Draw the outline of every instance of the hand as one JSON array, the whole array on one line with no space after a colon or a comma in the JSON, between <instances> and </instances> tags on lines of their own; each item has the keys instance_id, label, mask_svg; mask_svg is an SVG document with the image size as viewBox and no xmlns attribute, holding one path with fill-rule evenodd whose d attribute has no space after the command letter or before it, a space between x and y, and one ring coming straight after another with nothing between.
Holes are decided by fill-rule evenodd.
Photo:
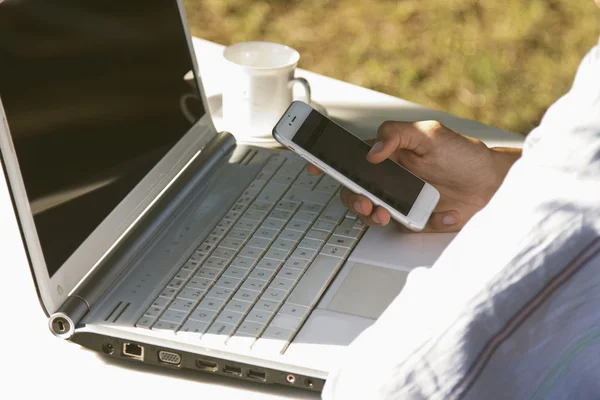
<instances>
[{"instance_id":1,"label":"hand","mask_svg":"<svg viewBox=\"0 0 600 400\"><path fill-rule=\"evenodd\" d=\"M367 156L367 160L375 164L382 162L387 158L394 160L436 188L440 193L440 199L425 228L424 232L447 232L458 231L472 216L486 205L502 182L510 167L520 155L520 149L490 149L481 141L461 135L435 121L427 121L412 123L387 121L379 127L376 140ZM362 221L368 225L384 226L390 222L390 213L382 207L375 207L369 199L343 188L341 192L341 198L346 207L357 213ZM312 165L308 165L308 171L314 174L322 172Z\"/></svg>"}]
</instances>

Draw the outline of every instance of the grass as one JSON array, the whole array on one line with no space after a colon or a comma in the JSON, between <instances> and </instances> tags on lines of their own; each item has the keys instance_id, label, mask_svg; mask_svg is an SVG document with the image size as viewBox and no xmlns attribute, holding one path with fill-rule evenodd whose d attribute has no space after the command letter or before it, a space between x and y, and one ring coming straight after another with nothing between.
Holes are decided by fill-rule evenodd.
<instances>
[{"instance_id":1,"label":"grass","mask_svg":"<svg viewBox=\"0 0 600 400\"><path fill-rule=\"evenodd\" d=\"M460 116L524 134L536 126L549 105L568 90L580 60L597 41L600 33L600 11L591 0L408 0L394 1L372 0L283 0L261 1L237 0L184 0L193 35L226 45L239 41L264 40L286 43L301 53L300 67L329 76L380 91Z\"/></svg>"}]
</instances>

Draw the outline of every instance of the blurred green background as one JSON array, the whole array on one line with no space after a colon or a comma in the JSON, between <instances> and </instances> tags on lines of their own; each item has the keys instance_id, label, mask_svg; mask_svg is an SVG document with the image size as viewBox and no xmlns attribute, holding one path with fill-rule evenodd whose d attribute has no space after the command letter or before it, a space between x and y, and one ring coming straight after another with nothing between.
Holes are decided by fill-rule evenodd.
<instances>
[{"instance_id":1,"label":"blurred green background","mask_svg":"<svg viewBox=\"0 0 600 400\"><path fill-rule=\"evenodd\" d=\"M395 1L373 0L282 0L262 1L240 0L184 0L193 35L225 45L240 41L263 40L285 43L297 49L301 54L300 67L332 77L370 88L460 116L526 135L537 124L547 107L568 90L580 60L597 41L600 33L600 11L592 0L407 0Z\"/></svg>"}]
</instances>

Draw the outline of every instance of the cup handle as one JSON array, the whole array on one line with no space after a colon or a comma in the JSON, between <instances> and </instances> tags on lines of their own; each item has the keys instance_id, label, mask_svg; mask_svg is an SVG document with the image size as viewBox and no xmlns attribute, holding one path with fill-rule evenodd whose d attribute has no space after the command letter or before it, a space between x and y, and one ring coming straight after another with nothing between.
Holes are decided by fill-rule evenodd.
<instances>
[{"instance_id":1,"label":"cup handle","mask_svg":"<svg viewBox=\"0 0 600 400\"><path fill-rule=\"evenodd\" d=\"M311 103L311 89L309 84L307 80L303 78L296 77L291 80L290 81L290 89L291 87L292 89L295 84L299 84L304 87L305 94L305 98L306 98L305 102L309 104Z\"/></svg>"}]
</instances>

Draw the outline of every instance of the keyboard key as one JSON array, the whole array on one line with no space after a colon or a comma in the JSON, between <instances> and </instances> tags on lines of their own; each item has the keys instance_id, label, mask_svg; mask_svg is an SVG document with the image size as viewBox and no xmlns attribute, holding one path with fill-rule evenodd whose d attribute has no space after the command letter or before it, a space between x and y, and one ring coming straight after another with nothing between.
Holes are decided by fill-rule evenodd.
<instances>
[{"instance_id":1,"label":"keyboard key","mask_svg":"<svg viewBox=\"0 0 600 400\"><path fill-rule=\"evenodd\" d=\"M187 300L190 301L194 301L194 302L200 299L205 292L204 290L194 289L186 287L177 295L177 299Z\"/></svg>"},{"instance_id":2,"label":"keyboard key","mask_svg":"<svg viewBox=\"0 0 600 400\"><path fill-rule=\"evenodd\" d=\"M243 301L253 302L260 296L261 292L254 290L249 290L244 288L240 288L234 295L234 299L235 299Z\"/></svg>"},{"instance_id":3,"label":"keyboard key","mask_svg":"<svg viewBox=\"0 0 600 400\"><path fill-rule=\"evenodd\" d=\"M317 251L313 250L305 249L301 248L297 248L292 254L291 257L308 260L312 260L315 256Z\"/></svg>"},{"instance_id":4,"label":"keyboard key","mask_svg":"<svg viewBox=\"0 0 600 400\"><path fill-rule=\"evenodd\" d=\"M284 267L289 268L297 269L299 270L305 270L309 262L308 260L300 259L291 257L285 262Z\"/></svg>"},{"instance_id":5,"label":"keyboard key","mask_svg":"<svg viewBox=\"0 0 600 400\"><path fill-rule=\"evenodd\" d=\"M164 297L169 299L173 299L175 297L179 290L174 288L167 287L161 292L159 296Z\"/></svg>"},{"instance_id":6,"label":"keyboard key","mask_svg":"<svg viewBox=\"0 0 600 400\"><path fill-rule=\"evenodd\" d=\"M287 228L280 233L280 234L278 238L281 239L289 240L293 242L297 242L301 239L303 234L302 231L295 230Z\"/></svg>"},{"instance_id":7,"label":"keyboard key","mask_svg":"<svg viewBox=\"0 0 600 400\"><path fill-rule=\"evenodd\" d=\"M303 270L291 268L284 266L278 273L276 277L278 278L282 278L293 281L297 281L302 275L304 271Z\"/></svg>"},{"instance_id":8,"label":"keyboard key","mask_svg":"<svg viewBox=\"0 0 600 400\"><path fill-rule=\"evenodd\" d=\"M283 328L292 331L297 331L302 323L301 319L287 315L279 314L279 313L269 322L269 327L274 327Z\"/></svg>"},{"instance_id":9,"label":"keyboard key","mask_svg":"<svg viewBox=\"0 0 600 400\"><path fill-rule=\"evenodd\" d=\"M159 322L164 322L173 323L178 325L182 323L183 321L187 316L187 312L178 311L172 310L167 310L159 317Z\"/></svg>"},{"instance_id":10,"label":"keyboard key","mask_svg":"<svg viewBox=\"0 0 600 400\"><path fill-rule=\"evenodd\" d=\"M287 295L287 292L274 288L268 287L264 292L261 297L261 299L269 300L281 303L281 301L282 303Z\"/></svg>"},{"instance_id":11,"label":"keyboard key","mask_svg":"<svg viewBox=\"0 0 600 400\"><path fill-rule=\"evenodd\" d=\"M215 227L211 232L210 234L214 236L221 237L227 232L227 229L226 229L219 227ZM198 249L198 250L203 251L211 251L209 250L213 247L209 246L203 246L201 245Z\"/></svg>"},{"instance_id":12,"label":"keyboard key","mask_svg":"<svg viewBox=\"0 0 600 400\"><path fill-rule=\"evenodd\" d=\"M262 254L264 250L258 248L247 246L246 246L239 252L239 256L242 256L255 259L259 258Z\"/></svg>"},{"instance_id":13,"label":"keyboard key","mask_svg":"<svg viewBox=\"0 0 600 400\"><path fill-rule=\"evenodd\" d=\"M304 211L299 211L294 215L293 219L297 221L301 221L309 223L312 223L317 218L317 214L312 212Z\"/></svg>"},{"instance_id":14,"label":"keyboard key","mask_svg":"<svg viewBox=\"0 0 600 400\"><path fill-rule=\"evenodd\" d=\"M321 180L313 190L318 191L325 192L331 194L335 193L339 188L341 186L339 183L328 176L324 176Z\"/></svg>"},{"instance_id":15,"label":"keyboard key","mask_svg":"<svg viewBox=\"0 0 600 400\"><path fill-rule=\"evenodd\" d=\"M276 182L269 182L263 189L257 197L256 201L260 202L269 203L276 203L280 198L284 194L288 188L288 185L281 184Z\"/></svg>"},{"instance_id":16,"label":"keyboard key","mask_svg":"<svg viewBox=\"0 0 600 400\"><path fill-rule=\"evenodd\" d=\"M242 281L243 280L239 279L228 277L220 277L216 283L215 284L216 287L231 289L235 289L239 286Z\"/></svg>"},{"instance_id":17,"label":"keyboard key","mask_svg":"<svg viewBox=\"0 0 600 400\"><path fill-rule=\"evenodd\" d=\"M302 319L310 313L310 309L304 306L296 305L286 302L281 306L277 314L287 315L298 318Z\"/></svg>"},{"instance_id":18,"label":"keyboard key","mask_svg":"<svg viewBox=\"0 0 600 400\"><path fill-rule=\"evenodd\" d=\"M254 259L249 258L240 256L238 256L231 262L231 266L233 266L244 269L250 269L255 264L256 260Z\"/></svg>"},{"instance_id":19,"label":"keyboard key","mask_svg":"<svg viewBox=\"0 0 600 400\"><path fill-rule=\"evenodd\" d=\"M234 289L229 289L215 286L206 294L206 298L215 299L217 299L225 302L229 300L232 295L233 295Z\"/></svg>"},{"instance_id":20,"label":"keyboard key","mask_svg":"<svg viewBox=\"0 0 600 400\"><path fill-rule=\"evenodd\" d=\"M334 235L353 239L357 239L361 234L361 230L357 229L355 229L352 227L346 227L339 226L333 233Z\"/></svg>"},{"instance_id":21,"label":"keyboard key","mask_svg":"<svg viewBox=\"0 0 600 400\"><path fill-rule=\"evenodd\" d=\"M296 243L296 242L289 240L281 238L277 238L273 243L271 247L271 249L280 250L282 250L288 253L295 247Z\"/></svg>"},{"instance_id":22,"label":"keyboard key","mask_svg":"<svg viewBox=\"0 0 600 400\"><path fill-rule=\"evenodd\" d=\"M265 311L270 313L274 313L277 309L278 308L280 303L278 302L264 299L260 298L254 307L254 309L259 310Z\"/></svg>"},{"instance_id":23,"label":"keyboard key","mask_svg":"<svg viewBox=\"0 0 600 400\"><path fill-rule=\"evenodd\" d=\"M244 281L241 287L242 289L258 291L259 293L264 288L267 283L266 281L255 279L249 278Z\"/></svg>"},{"instance_id":24,"label":"keyboard key","mask_svg":"<svg viewBox=\"0 0 600 400\"><path fill-rule=\"evenodd\" d=\"M220 258L225 260L229 260L234 257L235 253L235 250L228 249L220 246L215 249L211 255L211 258L216 257L216 258Z\"/></svg>"},{"instance_id":25,"label":"keyboard key","mask_svg":"<svg viewBox=\"0 0 600 400\"><path fill-rule=\"evenodd\" d=\"M144 314L144 316L152 318L156 318L157 317L163 312L164 308L160 307L149 307Z\"/></svg>"},{"instance_id":26,"label":"keyboard key","mask_svg":"<svg viewBox=\"0 0 600 400\"><path fill-rule=\"evenodd\" d=\"M150 328L156 319L149 317L145 316L141 316L143 317L139 319L135 326L139 328L151 329Z\"/></svg>"},{"instance_id":27,"label":"keyboard key","mask_svg":"<svg viewBox=\"0 0 600 400\"><path fill-rule=\"evenodd\" d=\"M220 275L221 271L217 269L205 267L203 265L197 272L194 277L195 278L203 278L213 280L217 278Z\"/></svg>"},{"instance_id":28,"label":"keyboard key","mask_svg":"<svg viewBox=\"0 0 600 400\"><path fill-rule=\"evenodd\" d=\"M320 249L324 242L321 240L312 239L308 238L304 238L298 245L298 248L308 249L310 250L317 251Z\"/></svg>"},{"instance_id":29,"label":"keyboard key","mask_svg":"<svg viewBox=\"0 0 600 400\"><path fill-rule=\"evenodd\" d=\"M243 313L227 310L222 310L218 317L216 321L218 322L222 322L231 324L236 325L243 319L244 315Z\"/></svg>"},{"instance_id":30,"label":"keyboard key","mask_svg":"<svg viewBox=\"0 0 600 400\"><path fill-rule=\"evenodd\" d=\"M243 240L226 237L227 238L224 238L220 244L222 247L234 250L237 250L241 248L244 242Z\"/></svg>"},{"instance_id":31,"label":"keyboard key","mask_svg":"<svg viewBox=\"0 0 600 400\"><path fill-rule=\"evenodd\" d=\"M318 255L302 277L296 286L292 291L287 301L287 303L309 307L313 307L330 282L339 268L344 263L341 259L324 255Z\"/></svg>"},{"instance_id":32,"label":"keyboard key","mask_svg":"<svg viewBox=\"0 0 600 400\"><path fill-rule=\"evenodd\" d=\"M250 209L243 214L243 218L250 220L259 221L261 221L266 217L267 213L262 211L259 211L254 209Z\"/></svg>"},{"instance_id":33,"label":"keyboard key","mask_svg":"<svg viewBox=\"0 0 600 400\"><path fill-rule=\"evenodd\" d=\"M274 260L281 261L285 260L289 253L289 250L274 249L272 248L265 253L264 258L266 259L270 259Z\"/></svg>"},{"instance_id":34,"label":"keyboard key","mask_svg":"<svg viewBox=\"0 0 600 400\"><path fill-rule=\"evenodd\" d=\"M211 256L204 262L202 267L200 268L213 268L220 271L221 270L226 267L230 260L221 258L213 257ZM232 252L235 250L231 250Z\"/></svg>"},{"instance_id":35,"label":"keyboard key","mask_svg":"<svg viewBox=\"0 0 600 400\"><path fill-rule=\"evenodd\" d=\"M212 279L208 278L204 278L201 276L194 276L186 285L186 289L194 289L206 291L212 284Z\"/></svg>"},{"instance_id":36,"label":"keyboard key","mask_svg":"<svg viewBox=\"0 0 600 400\"><path fill-rule=\"evenodd\" d=\"M242 279L248 274L249 270L250 269L245 269L233 266L229 266L225 271L222 276L227 277Z\"/></svg>"},{"instance_id":37,"label":"keyboard key","mask_svg":"<svg viewBox=\"0 0 600 400\"><path fill-rule=\"evenodd\" d=\"M216 312L214 311L209 310L205 309L200 309L198 308L191 314L188 320L192 320L200 322L203 322L207 324L211 323L212 321L216 316Z\"/></svg>"},{"instance_id":38,"label":"keyboard key","mask_svg":"<svg viewBox=\"0 0 600 400\"><path fill-rule=\"evenodd\" d=\"M235 239L240 239L245 240L249 237L251 233L249 230L245 230L236 228L234 228L229 232L230 233L226 236Z\"/></svg>"},{"instance_id":39,"label":"keyboard key","mask_svg":"<svg viewBox=\"0 0 600 400\"><path fill-rule=\"evenodd\" d=\"M170 303L170 299L168 298L159 296L159 297L155 299L155 300L151 305L151 307L156 308L163 309Z\"/></svg>"},{"instance_id":40,"label":"keyboard key","mask_svg":"<svg viewBox=\"0 0 600 400\"><path fill-rule=\"evenodd\" d=\"M267 217L261 226L261 230L263 228L273 229L278 231L282 229L285 224L285 221L280 220L268 217Z\"/></svg>"},{"instance_id":41,"label":"keyboard key","mask_svg":"<svg viewBox=\"0 0 600 400\"><path fill-rule=\"evenodd\" d=\"M328 203L330 198L331 198L331 194L328 193L312 191L307 189L291 187L284 196L283 200L320 204L324 205Z\"/></svg>"},{"instance_id":42,"label":"keyboard key","mask_svg":"<svg viewBox=\"0 0 600 400\"><path fill-rule=\"evenodd\" d=\"M275 288L283 291L288 292L292 289L295 284L295 280L287 279L281 277L277 277L270 283L269 287L271 288Z\"/></svg>"},{"instance_id":43,"label":"keyboard key","mask_svg":"<svg viewBox=\"0 0 600 400\"><path fill-rule=\"evenodd\" d=\"M260 310L255 307L248 314L245 320L246 321L250 322L263 323L267 323L272 316L273 315L271 312L263 311L265 310Z\"/></svg>"},{"instance_id":44,"label":"keyboard key","mask_svg":"<svg viewBox=\"0 0 600 400\"><path fill-rule=\"evenodd\" d=\"M283 263L282 261L271 259L263 258L256 264L255 268L258 269L264 269L268 270L273 271L277 270Z\"/></svg>"},{"instance_id":45,"label":"keyboard key","mask_svg":"<svg viewBox=\"0 0 600 400\"><path fill-rule=\"evenodd\" d=\"M259 225L259 221L243 218L242 218L235 224L235 228L243 229L252 231L253 230Z\"/></svg>"},{"instance_id":46,"label":"keyboard key","mask_svg":"<svg viewBox=\"0 0 600 400\"><path fill-rule=\"evenodd\" d=\"M269 240L270 240L274 239L277 235L278 231L277 230L263 227L259 227L256 231L255 233L255 237L265 238Z\"/></svg>"},{"instance_id":47,"label":"keyboard key","mask_svg":"<svg viewBox=\"0 0 600 400\"><path fill-rule=\"evenodd\" d=\"M187 280L192 273L188 270L181 269L175 276L174 279L180 279Z\"/></svg>"},{"instance_id":48,"label":"keyboard key","mask_svg":"<svg viewBox=\"0 0 600 400\"><path fill-rule=\"evenodd\" d=\"M260 249L267 249L269 246L271 242L270 240L265 238L259 237L253 237L247 242L247 246L248 246Z\"/></svg>"},{"instance_id":49,"label":"keyboard key","mask_svg":"<svg viewBox=\"0 0 600 400\"><path fill-rule=\"evenodd\" d=\"M191 312L195 305L195 301L193 300L187 300L177 298L169 306L168 310L166 311L179 311L187 313Z\"/></svg>"},{"instance_id":50,"label":"keyboard key","mask_svg":"<svg viewBox=\"0 0 600 400\"><path fill-rule=\"evenodd\" d=\"M270 218L283 221L284 223L292 217L293 213L294 212L284 210L276 209L272 210L269 215Z\"/></svg>"},{"instance_id":51,"label":"keyboard key","mask_svg":"<svg viewBox=\"0 0 600 400\"><path fill-rule=\"evenodd\" d=\"M306 211L311 213L318 214L323 210L324 206L320 204L310 203L303 203L301 207L300 206L300 211Z\"/></svg>"},{"instance_id":52,"label":"keyboard key","mask_svg":"<svg viewBox=\"0 0 600 400\"><path fill-rule=\"evenodd\" d=\"M293 212L299 207L301 203L300 202L292 201L285 201L285 200L277 203L276 208L279 209L288 211Z\"/></svg>"},{"instance_id":53,"label":"keyboard key","mask_svg":"<svg viewBox=\"0 0 600 400\"><path fill-rule=\"evenodd\" d=\"M260 333L261 333L265 326L266 322L262 322L258 323L256 322L252 322L245 320L239 327L235 333L234 337L237 336L253 337L254 338L258 337Z\"/></svg>"},{"instance_id":54,"label":"keyboard key","mask_svg":"<svg viewBox=\"0 0 600 400\"><path fill-rule=\"evenodd\" d=\"M211 340L210 336L218 336L223 337L223 343L225 338L229 336L233 333L235 329L235 325L224 322L215 321L205 333L202 338L203 341L207 340Z\"/></svg>"},{"instance_id":55,"label":"keyboard key","mask_svg":"<svg viewBox=\"0 0 600 400\"><path fill-rule=\"evenodd\" d=\"M304 221L300 221L293 219L287 224L286 229L288 229L293 230L301 232L305 232L310 227L310 223Z\"/></svg>"},{"instance_id":56,"label":"keyboard key","mask_svg":"<svg viewBox=\"0 0 600 400\"><path fill-rule=\"evenodd\" d=\"M170 322L164 321L158 321L153 325L151 329L155 331L169 331L173 332L177 328L179 324L177 323Z\"/></svg>"},{"instance_id":57,"label":"keyboard key","mask_svg":"<svg viewBox=\"0 0 600 400\"><path fill-rule=\"evenodd\" d=\"M335 234L331 236L327 242L329 244L340 247L345 247L351 249L355 246L356 243L356 239L346 237Z\"/></svg>"},{"instance_id":58,"label":"keyboard key","mask_svg":"<svg viewBox=\"0 0 600 400\"><path fill-rule=\"evenodd\" d=\"M319 219L314 225L313 228L323 230L330 232L334 230L337 224L336 222L328 221Z\"/></svg>"},{"instance_id":59,"label":"keyboard key","mask_svg":"<svg viewBox=\"0 0 600 400\"><path fill-rule=\"evenodd\" d=\"M320 230L316 229L311 229L306 233L305 238L318 240L323 241L327 240L327 239L330 235L331 234L327 231Z\"/></svg>"},{"instance_id":60,"label":"keyboard key","mask_svg":"<svg viewBox=\"0 0 600 400\"><path fill-rule=\"evenodd\" d=\"M254 354L271 355L280 354L285 350L295 334L295 331L287 330L283 328L275 327L268 327L261 336L252 346L252 350Z\"/></svg>"},{"instance_id":61,"label":"keyboard key","mask_svg":"<svg viewBox=\"0 0 600 400\"><path fill-rule=\"evenodd\" d=\"M327 244L326 244L321 251L320 254L322 254L334 257L342 258L346 258L350 252L351 251L349 248Z\"/></svg>"},{"instance_id":62,"label":"keyboard key","mask_svg":"<svg viewBox=\"0 0 600 400\"><path fill-rule=\"evenodd\" d=\"M250 205L249 210L253 210L258 211L264 213L268 213L274 205L270 202L266 202L258 201L258 199Z\"/></svg>"},{"instance_id":63,"label":"keyboard key","mask_svg":"<svg viewBox=\"0 0 600 400\"><path fill-rule=\"evenodd\" d=\"M232 220L234 221L238 219L241 214L240 212L230 211L223 217L223 219L227 219Z\"/></svg>"},{"instance_id":64,"label":"keyboard key","mask_svg":"<svg viewBox=\"0 0 600 400\"><path fill-rule=\"evenodd\" d=\"M199 339L201 335L205 332L209 325L209 322L203 322L197 321L190 319L188 319L185 324L181 327L177 333L178 336L190 337Z\"/></svg>"},{"instance_id":65,"label":"keyboard key","mask_svg":"<svg viewBox=\"0 0 600 400\"><path fill-rule=\"evenodd\" d=\"M173 278L168 285L168 287L176 289L179 289L184 286L185 280L183 279Z\"/></svg>"},{"instance_id":66,"label":"keyboard key","mask_svg":"<svg viewBox=\"0 0 600 400\"><path fill-rule=\"evenodd\" d=\"M245 314L252 308L253 304L254 303L239 300L235 298L230 300L227 304L224 309L225 310L233 311Z\"/></svg>"},{"instance_id":67,"label":"keyboard key","mask_svg":"<svg viewBox=\"0 0 600 400\"><path fill-rule=\"evenodd\" d=\"M225 301L214 298L206 297L197 305L198 309L202 309L217 312L220 310L224 303L224 302Z\"/></svg>"},{"instance_id":68,"label":"keyboard key","mask_svg":"<svg viewBox=\"0 0 600 400\"><path fill-rule=\"evenodd\" d=\"M268 270L256 267L251 271L251 272L248 277L249 278L257 279L263 281L268 281L274 276L276 271L274 270Z\"/></svg>"}]
</instances>

